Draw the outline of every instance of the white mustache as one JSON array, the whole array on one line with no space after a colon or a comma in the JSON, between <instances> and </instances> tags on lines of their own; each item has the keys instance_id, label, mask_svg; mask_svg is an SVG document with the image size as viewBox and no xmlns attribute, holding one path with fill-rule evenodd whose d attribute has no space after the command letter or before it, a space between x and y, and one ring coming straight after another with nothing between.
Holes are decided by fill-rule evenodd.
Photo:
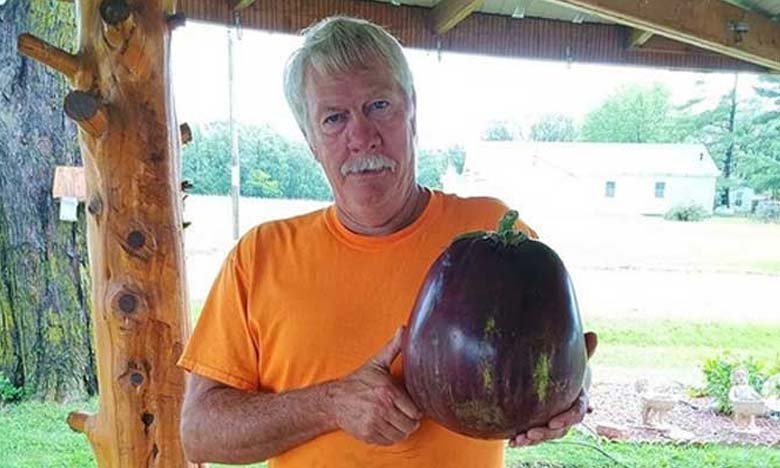
<instances>
[{"instance_id":1,"label":"white mustache","mask_svg":"<svg viewBox=\"0 0 780 468\"><path fill-rule=\"evenodd\" d=\"M385 169L389 169L394 172L398 163L389 158L380 154L370 154L359 158L350 160L343 163L340 169L342 176L345 176L351 173L359 173L365 171L372 171Z\"/></svg>"}]
</instances>

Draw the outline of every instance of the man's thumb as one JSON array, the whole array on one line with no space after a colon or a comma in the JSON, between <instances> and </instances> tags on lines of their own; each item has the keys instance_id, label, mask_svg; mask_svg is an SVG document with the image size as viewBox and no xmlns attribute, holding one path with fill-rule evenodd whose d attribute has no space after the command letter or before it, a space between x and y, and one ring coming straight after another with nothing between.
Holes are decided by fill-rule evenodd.
<instances>
[{"instance_id":1,"label":"man's thumb","mask_svg":"<svg viewBox=\"0 0 780 468\"><path fill-rule=\"evenodd\" d=\"M400 352L402 347L403 337L405 327L402 326L397 329L394 336L373 358L374 363L384 368L389 369L390 365Z\"/></svg>"}]
</instances>

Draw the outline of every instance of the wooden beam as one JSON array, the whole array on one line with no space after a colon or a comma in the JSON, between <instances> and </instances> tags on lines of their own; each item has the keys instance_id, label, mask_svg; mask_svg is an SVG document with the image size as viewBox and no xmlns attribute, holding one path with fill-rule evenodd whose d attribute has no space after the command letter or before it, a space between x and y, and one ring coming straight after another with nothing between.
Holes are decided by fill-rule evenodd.
<instances>
[{"instance_id":1,"label":"wooden beam","mask_svg":"<svg viewBox=\"0 0 780 468\"><path fill-rule=\"evenodd\" d=\"M570 7L623 24L721 53L732 57L776 70L780 70L780 25L761 15L747 11L719 0L670 0L636 1L614 0L549 0L550 2Z\"/></svg>"},{"instance_id":2,"label":"wooden beam","mask_svg":"<svg viewBox=\"0 0 780 468\"><path fill-rule=\"evenodd\" d=\"M484 3L484 0L442 0L429 12L429 24L434 34L439 35L443 34L451 29L467 17Z\"/></svg>"},{"instance_id":3,"label":"wooden beam","mask_svg":"<svg viewBox=\"0 0 780 468\"><path fill-rule=\"evenodd\" d=\"M628 44L629 48L639 48L643 47L648 40L654 35L653 32L643 30L639 29L633 29L630 36Z\"/></svg>"},{"instance_id":4,"label":"wooden beam","mask_svg":"<svg viewBox=\"0 0 780 468\"><path fill-rule=\"evenodd\" d=\"M405 47L451 52L560 61L574 60L580 63L588 63L659 67L681 70L702 70L766 72L767 68L656 35L642 49L629 49L626 45L631 30L623 25L607 23L590 23L576 24L565 21L548 20L526 16L522 21L505 16L475 12L463 23L443 36L434 35L429 24L431 8L377 2L361 0L306 0L306 8L300 8L300 2L274 2L258 1L241 13L241 24L244 28L295 34L325 17L338 14L358 16L382 25L394 34ZM212 0L178 0L179 7L192 20L232 26L235 21L233 11L225 3ZM680 44L668 53L665 47L650 51L658 41ZM78 89L90 89L86 84Z\"/></svg>"}]
</instances>

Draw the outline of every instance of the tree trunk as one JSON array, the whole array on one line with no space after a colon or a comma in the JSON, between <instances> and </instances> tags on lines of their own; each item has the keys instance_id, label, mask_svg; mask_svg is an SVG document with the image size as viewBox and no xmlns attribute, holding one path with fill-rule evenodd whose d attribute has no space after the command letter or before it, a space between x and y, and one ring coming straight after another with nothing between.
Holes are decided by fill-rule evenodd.
<instances>
[{"instance_id":1,"label":"tree trunk","mask_svg":"<svg viewBox=\"0 0 780 468\"><path fill-rule=\"evenodd\" d=\"M733 156L735 145L735 128L737 105L738 73L734 74L734 82L732 90L730 94L730 102L728 128L729 136L729 141L724 160L723 176L726 181L722 193L721 204L730 208L730 189L729 182L731 178L733 162Z\"/></svg>"},{"instance_id":2,"label":"tree trunk","mask_svg":"<svg viewBox=\"0 0 780 468\"><path fill-rule=\"evenodd\" d=\"M89 286L83 208L76 223L58 221L59 203L52 199L51 191L55 165L80 165L81 161L75 141L75 127L66 121L57 103L62 102L65 92L65 83L60 76L19 56L14 46L17 34L30 29L56 43L76 36L73 15L68 13L69 6L52 1L36 3L35 9L27 1L11 1L0 7L0 310L0 372L31 395L52 399L72 398L96 393L97 385L91 335L88 292Z\"/></svg>"},{"instance_id":3,"label":"tree trunk","mask_svg":"<svg viewBox=\"0 0 780 468\"><path fill-rule=\"evenodd\" d=\"M87 190L88 233L100 397L98 414L71 413L68 422L74 430L83 431L88 437L100 466L111 467L159 466L166 467L187 466L179 440L179 420L185 373L175 366L189 330L183 255L180 182L178 164L180 139L173 110L169 65L170 29L179 19L165 15L174 11L171 1L80 0L78 6L80 30L78 54L72 55L49 45L30 35L19 36L19 50L66 75L75 89L64 100L65 113L79 125L79 140L85 163Z\"/></svg>"}]
</instances>

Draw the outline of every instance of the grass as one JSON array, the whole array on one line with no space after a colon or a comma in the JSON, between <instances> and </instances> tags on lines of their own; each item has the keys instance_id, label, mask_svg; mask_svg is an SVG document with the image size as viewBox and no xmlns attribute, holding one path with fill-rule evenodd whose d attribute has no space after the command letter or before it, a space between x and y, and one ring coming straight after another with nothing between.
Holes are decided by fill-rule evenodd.
<instances>
[{"instance_id":1,"label":"grass","mask_svg":"<svg viewBox=\"0 0 780 468\"><path fill-rule=\"evenodd\" d=\"M647 443L602 442L574 430L564 439L524 449L508 450L506 456L506 467L544 468L588 468L629 466L633 468L669 468L673 467L720 468L744 468L775 467L780 466L780 451L775 448L762 447L730 446L708 444L700 445L651 444ZM608 455L605 455L590 446L596 446Z\"/></svg>"},{"instance_id":2,"label":"grass","mask_svg":"<svg viewBox=\"0 0 780 468\"><path fill-rule=\"evenodd\" d=\"M565 439L533 447L506 450L506 467L611 467L620 466L615 460L626 465L639 468L688 467L704 468L711 467L780 467L780 452L776 448L723 446L710 444L690 446L681 445L611 442L602 442L577 431L573 431ZM95 401L63 405L35 402L30 402L0 407L0 428L4 429L0 442L0 467L7 468L71 467L86 468L96 466L89 446L84 436L70 431L64 421L69 411L80 409L94 410ZM597 446L609 455L613 460L589 446ZM265 463L250 466L265 467ZM222 467L227 465L209 465L216 467Z\"/></svg>"},{"instance_id":3,"label":"grass","mask_svg":"<svg viewBox=\"0 0 780 468\"><path fill-rule=\"evenodd\" d=\"M0 406L0 427L2 431L0 438L0 466L5 467L33 468L46 467L91 467L95 466L89 446L84 436L70 430L65 421L69 412L76 410L95 411L96 401L82 402L62 405L29 401L19 404Z\"/></svg>"},{"instance_id":4,"label":"grass","mask_svg":"<svg viewBox=\"0 0 780 468\"><path fill-rule=\"evenodd\" d=\"M599 336L599 347L594 358L594 364L615 367L679 368L693 368L703 364L704 360L715 356L727 351L736 356L746 357L751 356L767 364L780 360L780 329L779 325L706 323L667 321L621 321L598 319L587 321L587 329L596 331Z\"/></svg>"}]
</instances>

